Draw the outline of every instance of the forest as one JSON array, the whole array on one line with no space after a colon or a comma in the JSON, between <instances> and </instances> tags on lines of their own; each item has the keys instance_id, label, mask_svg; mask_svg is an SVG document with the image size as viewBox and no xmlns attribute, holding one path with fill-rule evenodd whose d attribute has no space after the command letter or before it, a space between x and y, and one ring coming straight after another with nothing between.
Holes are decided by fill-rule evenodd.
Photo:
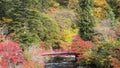
<instances>
[{"instance_id":1,"label":"forest","mask_svg":"<svg viewBox=\"0 0 120 68\"><path fill-rule=\"evenodd\" d=\"M86 68L120 68L120 0L0 0L0 68L45 68L42 66L41 59L37 58L42 56L41 55L41 54L49 51L60 51L62 52L67 51L71 51L79 54L77 57L77 64Z\"/></svg>"}]
</instances>

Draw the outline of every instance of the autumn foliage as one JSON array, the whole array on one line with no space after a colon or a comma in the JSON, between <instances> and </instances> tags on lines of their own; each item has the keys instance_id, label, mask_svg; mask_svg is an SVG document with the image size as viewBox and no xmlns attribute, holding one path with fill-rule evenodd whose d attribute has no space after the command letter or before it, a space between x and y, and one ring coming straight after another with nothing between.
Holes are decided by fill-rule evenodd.
<instances>
[{"instance_id":1,"label":"autumn foliage","mask_svg":"<svg viewBox=\"0 0 120 68\"><path fill-rule=\"evenodd\" d=\"M111 66L114 68L120 68L120 46L119 46L117 47L116 47L111 50L110 51L110 55L108 57L111 61Z\"/></svg>"},{"instance_id":2,"label":"autumn foliage","mask_svg":"<svg viewBox=\"0 0 120 68\"><path fill-rule=\"evenodd\" d=\"M71 52L74 52L78 54L79 54L77 58L78 58L78 60L82 58L83 58L83 53L87 50L94 46L94 43L91 41L86 41L81 38L79 37L81 36L76 36L78 35L71 37L73 38L72 43L64 43L60 45L64 52L64 50L67 50Z\"/></svg>"},{"instance_id":3,"label":"autumn foliage","mask_svg":"<svg viewBox=\"0 0 120 68\"><path fill-rule=\"evenodd\" d=\"M84 58L83 57L83 52L94 46L94 44L90 41L85 41L78 36L74 36L73 39L73 41L71 45L70 46L71 49L70 50L80 54L78 57L78 59Z\"/></svg>"},{"instance_id":4,"label":"autumn foliage","mask_svg":"<svg viewBox=\"0 0 120 68\"><path fill-rule=\"evenodd\" d=\"M1 42L0 45L0 68L7 68L11 66L9 65L13 65L13 66L22 64L25 60L25 58L24 58L22 49L19 47L19 44L13 41L4 41L6 42Z\"/></svg>"}]
</instances>

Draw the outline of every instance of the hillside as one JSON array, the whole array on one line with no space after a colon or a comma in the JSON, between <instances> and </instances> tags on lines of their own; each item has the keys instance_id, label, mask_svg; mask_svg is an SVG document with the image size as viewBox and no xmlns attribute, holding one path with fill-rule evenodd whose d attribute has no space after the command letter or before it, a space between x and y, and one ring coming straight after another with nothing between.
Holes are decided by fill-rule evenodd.
<instances>
[{"instance_id":1,"label":"hillside","mask_svg":"<svg viewBox=\"0 0 120 68\"><path fill-rule=\"evenodd\" d=\"M65 56L61 57L61 53L63 56L64 54L75 55L76 59L77 60L73 62L79 67L92 68L120 68L120 0L0 0L0 68L44 68L47 63L47 62L43 60L48 60L48 62L53 63L52 59L53 60L60 66L59 61L67 62L71 62L68 57L64 59L63 57L67 57ZM50 57L56 53L60 54L59 56L55 57ZM42 56L47 56L45 54L49 57L44 57Z\"/></svg>"}]
</instances>

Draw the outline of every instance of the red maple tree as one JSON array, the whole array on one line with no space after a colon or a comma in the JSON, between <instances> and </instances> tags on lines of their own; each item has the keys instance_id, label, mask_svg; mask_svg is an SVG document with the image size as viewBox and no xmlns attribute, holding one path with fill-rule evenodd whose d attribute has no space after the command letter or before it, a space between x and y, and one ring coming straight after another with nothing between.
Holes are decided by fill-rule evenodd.
<instances>
[{"instance_id":1,"label":"red maple tree","mask_svg":"<svg viewBox=\"0 0 120 68\"><path fill-rule=\"evenodd\" d=\"M25 60L25 58L24 58L22 49L20 48L18 43L13 41L4 41L6 42L1 42L0 45L0 68L8 68L10 64L17 65L23 63Z\"/></svg>"},{"instance_id":2,"label":"red maple tree","mask_svg":"<svg viewBox=\"0 0 120 68\"><path fill-rule=\"evenodd\" d=\"M93 42L89 41L85 41L78 36L74 36L73 39L73 41L71 45L70 46L70 50L75 52L78 53L79 53L78 58L79 59L83 58L83 52L94 46Z\"/></svg>"}]
</instances>

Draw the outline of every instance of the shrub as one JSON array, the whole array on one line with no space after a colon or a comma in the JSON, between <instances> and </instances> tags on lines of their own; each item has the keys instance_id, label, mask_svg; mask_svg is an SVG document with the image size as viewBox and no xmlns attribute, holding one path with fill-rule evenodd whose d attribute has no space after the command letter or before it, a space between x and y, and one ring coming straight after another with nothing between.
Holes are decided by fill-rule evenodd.
<instances>
[{"instance_id":1,"label":"shrub","mask_svg":"<svg viewBox=\"0 0 120 68\"><path fill-rule=\"evenodd\" d=\"M62 35L61 40L65 42L71 43L73 38L71 37L78 34L78 29L65 29L62 31Z\"/></svg>"},{"instance_id":2,"label":"shrub","mask_svg":"<svg viewBox=\"0 0 120 68\"><path fill-rule=\"evenodd\" d=\"M83 59L83 55L85 51L93 47L95 45L90 41L85 41L78 36L74 36L73 39L73 41L71 45L70 46L70 50L76 52L76 53L80 53L80 54L78 57L79 62L82 57Z\"/></svg>"},{"instance_id":3,"label":"shrub","mask_svg":"<svg viewBox=\"0 0 120 68\"><path fill-rule=\"evenodd\" d=\"M120 45L120 42L118 41L111 41L113 42L108 42L100 43L95 46L86 52L88 53L83 55L86 57L83 58L81 64L86 66L86 65L91 67L92 68L111 68L112 67L111 62L110 56L113 54L109 53L111 52L109 51L115 47Z\"/></svg>"},{"instance_id":4,"label":"shrub","mask_svg":"<svg viewBox=\"0 0 120 68\"><path fill-rule=\"evenodd\" d=\"M13 41L4 41L6 42L1 42L0 45L0 68L3 68L14 67L21 64L25 62L25 58L24 58L22 49L20 48L18 43Z\"/></svg>"},{"instance_id":5,"label":"shrub","mask_svg":"<svg viewBox=\"0 0 120 68\"><path fill-rule=\"evenodd\" d=\"M113 68L119 68L120 67L119 63L120 65L120 45L118 46L117 46L110 50L110 55L108 57L111 61L111 66L113 66Z\"/></svg>"}]
</instances>

